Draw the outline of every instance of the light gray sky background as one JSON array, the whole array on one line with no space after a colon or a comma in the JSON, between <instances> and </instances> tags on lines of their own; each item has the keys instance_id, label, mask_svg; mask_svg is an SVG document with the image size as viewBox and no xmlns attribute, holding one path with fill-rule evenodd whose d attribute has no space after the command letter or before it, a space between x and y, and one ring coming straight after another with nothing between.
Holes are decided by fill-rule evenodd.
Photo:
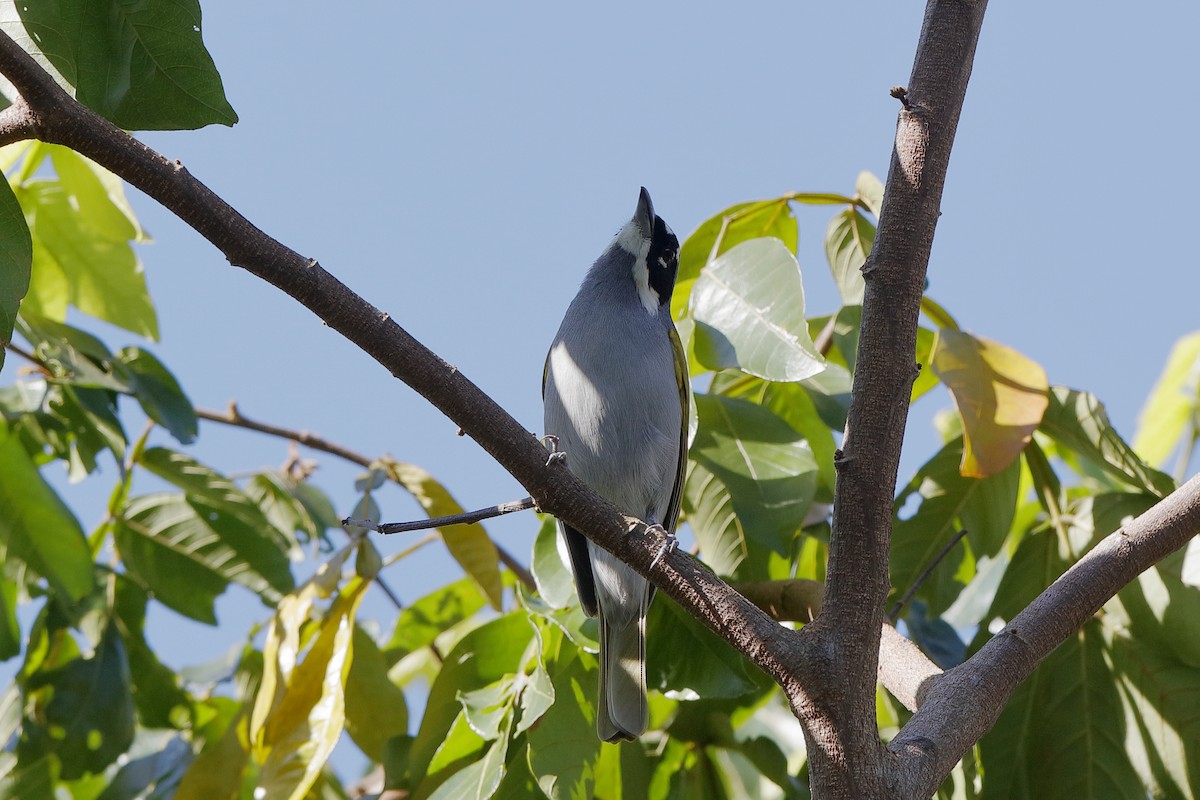
<instances>
[{"instance_id":1,"label":"light gray sky background","mask_svg":"<svg viewBox=\"0 0 1200 800\"><path fill-rule=\"evenodd\" d=\"M582 275L633 210L639 185L649 188L659 212L681 237L727 205L793 191L851 191L860 169L886 176L897 109L888 89L908 79L924 7L920 2L566 3L220 2L204 3L204 37L242 121L234 127L140 136L169 158L176 158L265 231L321 264L467 375L533 431L541 427L540 380L545 350ZM1127 438L1173 341L1199 327L1195 257L1189 247L1197 183L1195 42L1200 6L1178 1L1139 7L1105 1L1086 5L995 2L989 8L951 163L929 274L930 293L973 332L1007 343L1044 365L1052 382L1096 391ZM207 241L133 190L133 206L156 242L140 250L161 321L162 343L152 346L200 407L220 408L234 398L247 416L314 432L369 455L386 453L429 469L469 508L521 497L523 489L426 402L280 292L228 264ZM233 587L217 608L229 630L208 629L163 610L152 619L152 638L175 667L215 657L267 611ZM193 455L227 473L278 465L287 451L285 442L205 423ZM810 311L825 314L838 306L821 247L831 207L800 208L800 259ZM450 559L429 548L385 575L406 601L451 578ZM914 407L901 482L937 448L928 419L951 400L940 388ZM353 470L321 455L317 480L346 514L354 501ZM534 519L527 515L491 524L490 531L525 559ZM388 520L421 516L397 489L380 496ZM376 597L363 613L389 623L394 613ZM85 528L99 521L99 505L76 504ZM100 328L111 347L132 343L130 335ZM91 478L105 498L114 475ZM396 538L380 543L385 555L405 545Z\"/></svg>"}]
</instances>

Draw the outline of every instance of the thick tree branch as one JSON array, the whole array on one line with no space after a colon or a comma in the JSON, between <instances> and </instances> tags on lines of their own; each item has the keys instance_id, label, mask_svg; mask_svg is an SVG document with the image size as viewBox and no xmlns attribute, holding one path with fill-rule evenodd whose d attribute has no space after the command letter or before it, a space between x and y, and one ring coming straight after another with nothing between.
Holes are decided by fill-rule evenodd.
<instances>
[{"instance_id":1,"label":"thick tree branch","mask_svg":"<svg viewBox=\"0 0 1200 800\"><path fill-rule=\"evenodd\" d=\"M22 98L0 117L0 142L33 137L70 148L99 163L162 204L216 246L229 261L289 294L438 408L517 479L545 511L559 517L624 560L779 682L792 699L805 696L797 675L817 673L807 662L799 634L778 624L679 549L651 566L661 547L659 538L603 500L558 464L548 465L543 444L460 372L419 343L389 317L363 300L311 259L302 256L262 232L177 162L173 163L70 98L10 37L0 33L0 70L16 87Z\"/></svg>"},{"instance_id":2,"label":"thick tree branch","mask_svg":"<svg viewBox=\"0 0 1200 800\"><path fill-rule=\"evenodd\" d=\"M888 559L895 485L912 384L918 370L914 360L918 314L948 163L986 5L985 0L930 0L898 125L877 235L863 272L866 282L853 393L842 449L835 461L838 475L824 606L811 627L832 655L842 680L831 683L816 699L806 730L814 795L854 798L886 796L885 764L874 712L874 693L888 579Z\"/></svg>"},{"instance_id":3,"label":"thick tree branch","mask_svg":"<svg viewBox=\"0 0 1200 800\"><path fill-rule=\"evenodd\" d=\"M1186 543L1200 531L1200 476L1195 476L1180 488L1125 527L1108 536L1014 618L973 657L937 678L928 689L924 704L889 746L900 759L902 797L928 797L973 743L991 728L1016 688L1052 650L1079 630L1102 606L1141 573Z\"/></svg>"}]
</instances>

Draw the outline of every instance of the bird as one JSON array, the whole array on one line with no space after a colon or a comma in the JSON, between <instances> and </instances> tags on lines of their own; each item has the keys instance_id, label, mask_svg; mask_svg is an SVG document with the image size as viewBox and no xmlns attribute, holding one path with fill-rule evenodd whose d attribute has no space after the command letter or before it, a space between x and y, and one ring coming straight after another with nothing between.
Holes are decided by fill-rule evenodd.
<instances>
[{"instance_id":1,"label":"bird","mask_svg":"<svg viewBox=\"0 0 1200 800\"><path fill-rule=\"evenodd\" d=\"M555 452L561 453L570 472L616 507L666 534L665 548L673 545L687 458L687 425L690 388L685 353L671 317L671 299L678 269L679 241L661 217L656 215L649 193L642 187L635 212L588 271L567 310L548 353L543 377L544 429ZM587 616L599 617L600 669L595 728L601 740L614 743L638 738L647 728L645 620L654 587L631 568L560 520L557 528L565 544L580 603Z\"/></svg>"}]
</instances>

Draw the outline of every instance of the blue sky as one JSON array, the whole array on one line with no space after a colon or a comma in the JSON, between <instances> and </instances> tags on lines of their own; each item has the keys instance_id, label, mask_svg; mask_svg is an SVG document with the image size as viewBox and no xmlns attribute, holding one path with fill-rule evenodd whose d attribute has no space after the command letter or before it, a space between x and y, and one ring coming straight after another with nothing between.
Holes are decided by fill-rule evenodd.
<instances>
[{"instance_id":1,"label":"blue sky","mask_svg":"<svg viewBox=\"0 0 1200 800\"><path fill-rule=\"evenodd\" d=\"M261 228L328 269L462 371L533 431L541 425L540 378L545 350L585 270L632 212L639 185L649 188L657 210L681 236L729 204L796 191L851 191L860 169L886 176L897 107L888 90L907 82L924 7L918 2L501 4L358 2L217 3L204 5L204 36L242 121L236 127L141 135L143 140L189 169ZM953 154L929 273L930 293L972 331L1016 348L1045 366L1052 382L1095 391L1126 437L1173 341L1199 327L1195 257L1188 246L1197 183L1194 41L1200 7L1180 1L1143 8L1101 1L1090 5L994 3L990 6ZM214 248L147 198L131 190L133 206L156 242L140 250L161 321L162 343L153 347L200 407L219 408L235 398L247 416L315 432L371 456L386 452L429 469L470 508L524 496L512 479L429 405L285 295L228 264ZM266 611L231 589L219 608L230 629L217 632L161 612L151 634L174 666L213 658ZM206 424L192 453L220 470L239 472L281 463L287 448L283 441ZM838 306L821 248L830 208L800 208L800 261L810 310L825 314ZM451 577L452 563L429 548L386 574L403 599L411 600ZM931 415L951 402L940 388L914 407L901 481L934 452ZM354 500L352 469L320 455L319 483L346 513ZM491 524L491 533L525 558L533 519L527 515ZM416 505L393 489L380 497L388 520L421 516ZM85 487L76 506L86 528L100 519ZM390 622L390 610L378 597L365 613ZM132 343L127 334L102 329L111 347ZM90 482L103 498L114 473Z\"/></svg>"}]
</instances>

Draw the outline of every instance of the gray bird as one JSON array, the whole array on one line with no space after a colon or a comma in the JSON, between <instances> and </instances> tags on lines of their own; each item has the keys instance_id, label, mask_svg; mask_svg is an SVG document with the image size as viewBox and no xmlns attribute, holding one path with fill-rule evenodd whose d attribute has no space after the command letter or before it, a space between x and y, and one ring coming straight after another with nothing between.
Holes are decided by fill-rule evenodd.
<instances>
[{"instance_id":1,"label":"gray bird","mask_svg":"<svg viewBox=\"0 0 1200 800\"><path fill-rule=\"evenodd\" d=\"M647 191L642 188L635 213L589 270L565 315L548 355L543 382L545 433L554 436L571 472L619 509L673 535L678 517L686 461L688 374L684 353L669 310L676 277L679 241L655 211ZM600 674L596 730L603 741L635 740L647 727L645 660L645 617L654 587L629 567L561 521L557 524L566 544L581 604L588 616L598 616L600 632Z\"/></svg>"}]
</instances>

